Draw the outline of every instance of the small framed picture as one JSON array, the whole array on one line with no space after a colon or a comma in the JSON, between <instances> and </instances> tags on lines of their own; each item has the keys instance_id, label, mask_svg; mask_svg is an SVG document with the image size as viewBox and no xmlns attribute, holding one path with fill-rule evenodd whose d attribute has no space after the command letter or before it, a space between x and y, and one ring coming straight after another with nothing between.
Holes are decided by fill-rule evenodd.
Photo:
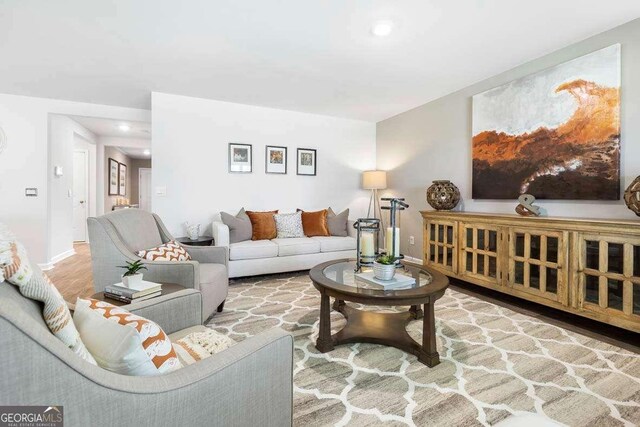
<instances>
[{"instance_id":1,"label":"small framed picture","mask_svg":"<svg viewBox=\"0 0 640 427\"><path fill-rule=\"evenodd\" d=\"M287 148L278 146L266 146L266 157L265 172L271 174L287 174Z\"/></svg>"},{"instance_id":2,"label":"small framed picture","mask_svg":"<svg viewBox=\"0 0 640 427\"><path fill-rule=\"evenodd\" d=\"M315 149L311 149L297 148L297 175L304 175L315 176L317 168L317 158Z\"/></svg>"},{"instance_id":3,"label":"small framed picture","mask_svg":"<svg viewBox=\"0 0 640 427\"><path fill-rule=\"evenodd\" d=\"M119 194L119 162L109 157L109 178L108 195L113 196Z\"/></svg>"},{"instance_id":4,"label":"small framed picture","mask_svg":"<svg viewBox=\"0 0 640 427\"><path fill-rule=\"evenodd\" d=\"M252 145L246 144L229 143L229 172L236 173L252 173Z\"/></svg>"},{"instance_id":5,"label":"small framed picture","mask_svg":"<svg viewBox=\"0 0 640 427\"><path fill-rule=\"evenodd\" d=\"M118 194L121 196L126 196L126 187L127 181L126 183L127 175L127 167L125 164L119 163L118 168L119 173L119 177L118 181L119 189Z\"/></svg>"}]
</instances>

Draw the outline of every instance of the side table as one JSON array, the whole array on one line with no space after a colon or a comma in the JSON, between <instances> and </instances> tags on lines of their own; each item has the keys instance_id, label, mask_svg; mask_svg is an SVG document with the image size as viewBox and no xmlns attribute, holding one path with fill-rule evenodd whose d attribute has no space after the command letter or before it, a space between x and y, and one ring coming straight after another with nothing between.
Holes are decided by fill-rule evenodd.
<instances>
[{"instance_id":1,"label":"side table","mask_svg":"<svg viewBox=\"0 0 640 427\"><path fill-rule=\"evenodd\" d=\"M175 238L179 243L188 246L212 246L214 243L214 238L211 236L200 236L197 240L193 240L188 237L181 237Z\"/></svg>"}]
</instances>

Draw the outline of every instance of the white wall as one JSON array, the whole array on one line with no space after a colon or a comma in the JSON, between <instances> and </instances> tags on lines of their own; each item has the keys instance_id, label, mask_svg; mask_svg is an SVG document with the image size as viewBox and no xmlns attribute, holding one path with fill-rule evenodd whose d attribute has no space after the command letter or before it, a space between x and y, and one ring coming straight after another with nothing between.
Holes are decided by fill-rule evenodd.
<instances>
[{"instance_id":1,"label":"white wall","mask_svg":"<svg viewBox=\"0 0 640 427\"><path fill-rule=\"evenodd\" d=\"M471 126L472 96L521 77L525 76L617 43L622 43L621 165L622 191L640 172L640 102L640 19L629 23L520 66L504 73L384 121L377 123L377 164L380 169L390 170L389 179L390 193L407 197L412 208L403 214L404 233L402 239L402 251L421 259L422 221L419 210L432 209L426 204L425 191L433 179L449 179L460 188L463 202L458 208L467 211L498 213L514 213L515 201L471 200ZM546 209L551 216L637 219L622 201L568 201L540 200L538 204ZM416 239L415 247L408 245L408 235L414 235Z\"/></svg>"},{"instance_id":2,"label":"white wall","mask_svg":"<svg viewBox=\"0 0 640 427\"><path fill-rule=\"evenodd\" d=\"M186 221L202 223L210 233L209 223L216 212L223 210L235 214L241 206L251 210L270 210L293 211L298 207L307 210L323 209L330 206L337 210L350 207L352 219L365 213L369 194L360 189L360 171L373 168L375 164L375 123L352 120L159 93L152 93L153 174L153 208L162 218L171 232L179 236L186 233L182 224ZM228 146L230 142L253 144L253 174L228 173ZM265 145L288 146L288 173L284 175L265 174ZM297 147L318 149L317 176L296 176L296 151ZM166 197L157 196L154 189L164 185L168 191Z\"/></svg>"},{"instance_id":3,"label":"white wall","mask_svg":"<svg viewBox=\"0 0 640 427\"><path fill-rule=\"evenodd\" d=\"M51 171L48 175L49 189L49 217L50 261L58 260L73 253L73 198L71 192L73 188L73 153L76 148L78 134L84 139L87 151L90 145L95 147L96 137L93 133L66 116L51 114L49 118L49 156L48 167ZM63 176L54 176L53 169L56 165L63 168ZM91 155L88 160L91 164Z\"/></svg>"},{"instance_id":4,"label":"white wall","mask_svg":"<svg viewBox=\"0 0 640 427\"><path fill-rule=\"evenodd\" d=\"M8 140L8 147L0 155L0 222L6 223L26 246L32 261L41 264L47 264L53 255L48 237L51 226L48 222L49 190L49 179L53 172L49 165L48 118L50 114L63 114L110 118L119 120L150 121L150 111L93 104L0 94L0 125L4 130ZM28 186L38 188L38 197L25 197L25 190Z\"/></svg>"}]
</instances>

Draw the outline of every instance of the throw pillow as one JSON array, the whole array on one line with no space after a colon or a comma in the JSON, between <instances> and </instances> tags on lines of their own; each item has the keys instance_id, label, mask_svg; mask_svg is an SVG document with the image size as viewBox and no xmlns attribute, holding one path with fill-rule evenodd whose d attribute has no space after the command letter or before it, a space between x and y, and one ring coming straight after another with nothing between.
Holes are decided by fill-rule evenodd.
<instances>
[{"instance_id":1,"label":"throw pillow","mask_svg":"<svg viewBox=\"0 0 640 427\"><path fill-rule=\"evenodd\" d=\"M185 337L178 340L173 344L174 349L182 365L187 366L209 357L234 345L235 341L229 337L213 330L209 329L207 331L197 332L193 332Z\"/></svg>"},{"instance_id":2,"label":"throw pillow","mask_svg":"<svg viewBox=\"0 0 640 427\"><path fill-rule=\"evenodd\" d=\"M304 234L302 222L301 212L294 212L296 213L276 214L273 216L276 224L277 234L277 238L295 238L304 237Z\"/></svg>"},{"instance_id":3,"label":"throw pillow","mask_svg":"<svg viewBox=\"0 0 640 427\"><path fill-rule=\"evenodd\" d=\"M188 261L192 259L185 248L181 244L176 241L169 241L169 242L154 248L138 251L137 255L145 260L154 261Z\"/></svg>"},{"instance_id":4,"label":"throw pillow","mask_svg":"<svg viewBox=\"0 0 640 427\"><path fill-rule=\"evenodd\" d=\"M273 211L260 212L250 211L246 212L250 219L252 227L252 240L269 240L277 237L277 232L274 215L278 213L278 210Z\"/></svg>"},{"instance_id":5,"label":"throw pillow","mask_svg":"<svg viewBox=\"0 0 640 427\"><path fill-rule=\"evenodd\" d=\"M348 223L349 209L346 209L337 216L331 208L328 208L327 221L328 230L332 236L339 236L344 237L348 236Z\"/></svg>"},{"instance_id":6,"label":"throw pillow","mask_svg":"<svg viewBox=\"0 0 640 427\"><path fill-rule=\"evenodd\" d=\"M34 271L29 262L24 248L19 242L3 240L0 243L0 270L5 280L18 287L21 294L30 299L44 303L42 311L43 318L50 331L77 355L95 366L96 362L85 346L78 331L75 326L69 309L63 297L46 275L38 270Z\"/></svg>"},{"instance_id":7,"label":"throw pillow","mask_svg":"<svg viewBox=\"0 0 640 427\"><path fill-rule=\"evenodd\" d=\"M87 347L96 360L99 366L113 372L125 375L146 376L157 375L167 373L182 367L173 348L171 341L165 333L156 323L134 314L106 302L93 299L82 299L78 298L74 315L74 320Z\"/></svg>"},{"instance_id":8,"label":"throw pillow","mask_svg":"<svg viewBox=\"0 0 640 427\"><path fill-rule=\"evenodd\" d=\"M252 239L252 225L250 220L243 207L235 217L225 212L221 212L221 218L223 223L229 227L229 243L235 243Z\"/></svg>"},{"instance_id":9,"label":"throw pillow","mask_svg":"<svg viewBox=\"0 0 640 427\"><path fill-rule=\"evenodd\" d=\"M325 209L320 211L310 212L306 212L299 209L297 210L302 212L302 222L305 236L309 237L316 236L331 236L327 227L327 210Z\"/></svg>"}]
</instances>

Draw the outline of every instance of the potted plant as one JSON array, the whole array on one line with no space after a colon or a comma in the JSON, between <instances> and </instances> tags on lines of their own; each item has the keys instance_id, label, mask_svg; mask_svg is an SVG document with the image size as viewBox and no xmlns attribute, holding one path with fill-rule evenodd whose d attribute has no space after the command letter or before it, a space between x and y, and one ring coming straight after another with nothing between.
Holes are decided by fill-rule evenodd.
<instances>
[{"instance_id":1,"label":"potted plant","mask_svg":"<svg viewBox=\"0 0 640 427\"><path fill-rule=\"evenodd\" d=\"M390 280L394 277L396 269L395 260L394 256L388 255L382 255L375 259L373 266L374 275L377 279L384 280Z\"/></svg>"},{"instance_id":2,"label":"potted plant","mask_svg":"<svg viewBox=\"0 0 640 427\"><path fill-rule=\"evenodd\" d=\"M139 287L142 284L143 274L139 271L148 269L143 264L141 260L137 260L133 262L126 262L126 266L118 266L126 270L122 277L122 282L126 287L133 288Z\"/></svg>"}]
</instances>

